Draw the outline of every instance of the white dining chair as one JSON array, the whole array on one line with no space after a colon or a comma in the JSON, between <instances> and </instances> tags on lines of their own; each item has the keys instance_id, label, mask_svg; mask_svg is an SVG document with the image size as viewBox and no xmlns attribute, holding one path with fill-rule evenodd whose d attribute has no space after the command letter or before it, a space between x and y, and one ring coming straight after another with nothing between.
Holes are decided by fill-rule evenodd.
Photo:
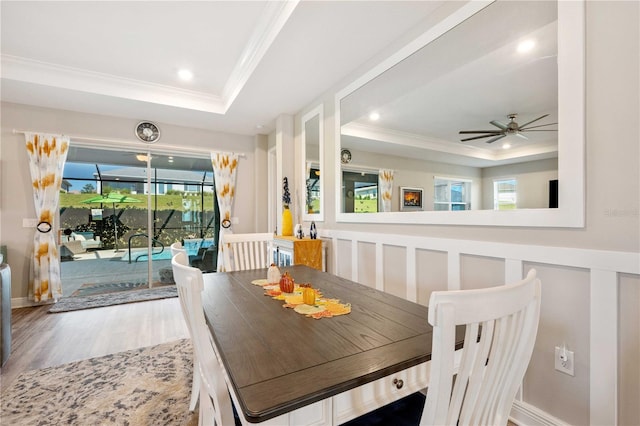
<instances>
[{"instance_id":1,"label":"white dining chair","mask_svg":"<svg viewBox=\"0 0 640 426\"><path fill-rule=\"evenodd\" d=\"M204 288L202 271L187 265L188 261L185 253L177 253L172 260L172 266L177 287L180 303L190 329L193 346L200 374L199 404L199 425L235 425L233 407L225 379L224 372L213 346L210 333L206 325L202 303L202 292Z\"/></svg>"},{"instance_id":2,"label":"white dining chair","mask_svg":"<svg viewBox=\"0 0 640 426\"><path fill-rule=\"evenodd\" d=\"M200 386L200 374L196 351L194 348L193 355L193 376L191 394L191 398L189 406L189 411L194 411L198 401ZM186 251L180 242L174 242L170 247L172 258L179 262L187 262L183 265L188 266L188 257ZM181 301L181 306L190 337L193 341L193 334L190 323L182 303ZM184 255L176 259L177 253L181 253ZM176 279L174 270L174 280Z\"/></svg>"},{"instance_id":3,"label":"white dining chair","mask_svg":"<svg viewBox=\"0 0 640 426\"><path fill-rule=\"evenodd\" d=\"M540 280L536 278L536 271L532 269L523 280L513 284L483 289L455 291L437 291L432 293L429 304L428 322L433 326L433 337L430 381L420 425L506 425L516 393L522 381L532 355L539 322L541 294ZM460 325L466 326L464 345L461 354L459 366L455 366L455 328Z\"/></svg>"},{"instance_id":4,"label":"white dining chair","mask_svg":"<svg viewBox=\"0 0 640 426\"><path fill-rule=\"evenodd\" d=\"M273 245L274 237L272 233L257 233L235 234L224 233L221 237L221 242L223 249L223 254L225 271L237 271L255 269L267 268L272 262Z\"/></svg>"},{"instance_id":5,"label":"white dining chair","mask_svg":"<svg viewBox=\"0 0 640 426\"><path fill-rule=\"evenodd\" d=\"M172 257L181 252L185 254L186 256L186 250L182 245L180 242L174 242L174 243L170 245L170 248Z\"/></svg>"}]
</instances>

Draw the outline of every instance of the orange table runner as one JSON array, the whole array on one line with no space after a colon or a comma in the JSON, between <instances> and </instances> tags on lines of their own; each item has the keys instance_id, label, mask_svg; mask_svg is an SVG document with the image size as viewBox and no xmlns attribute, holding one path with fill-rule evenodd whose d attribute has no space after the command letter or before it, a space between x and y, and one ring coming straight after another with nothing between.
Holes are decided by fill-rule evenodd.
<instances>
[{"instance_id":1,"label":"orange table runner","mask_svg":"<svg viewBox=\"0 0 640 426\"><path fill-rule=\"evenodd\" d=\"M294 242L294 264L303 264L314 268L318 270L322 270L322 241L317 239L300 239Z\"/></svg>"},{"instance_id":2,"label":"orange table runner","mask_svg":"<svg viewBox=\"0 0 640 426\"><path fill-rule=\"evenodd\" d=\"M293 293L282 293L278 284L270 284L264 279L251 281L253 284L262 286L265 290L265 296L269 296L276 300L284 301L283 307L292 309L296 312L315 319L328 318L335 316L347 314L351 312L351 305L348 303L341 303L339 299L334 299L324 298L319 289L313 289L316 293L316 301L314 305L308 305L303 303L302 287L296 284Z\"/></svg>"},{"instance_id":3,"label":"orange table runner","mask_svg":"<svg viewBox=\"0 0 640 426\"><path fill-rule=\"evenodd\" d=\"M318 270L323 270L322 266L322 240L318 239L311 239L307 237L301 239L290 236L279 236L276 238L283 240L291 241L293 245L293 264L296 265L300 264L309 266Z\"/></svg>"}]
</instances>

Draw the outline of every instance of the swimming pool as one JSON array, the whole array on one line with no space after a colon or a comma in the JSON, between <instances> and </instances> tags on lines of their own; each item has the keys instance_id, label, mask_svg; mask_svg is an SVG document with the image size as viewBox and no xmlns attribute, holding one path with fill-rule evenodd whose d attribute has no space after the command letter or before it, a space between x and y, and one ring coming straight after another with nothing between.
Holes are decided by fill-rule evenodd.
<instances>
[{"instance_id":1,"label":"swimming pool","mask_svg":"<svg viewBox=\"0 0 640 426\"><path fill-rule=\"evenodd\" d=\"M204 238L206 239L198 238L194 238L192 239L184 239L182 242L183 247L189 256L197 255L201 247L202 248L206 248L214 244L213 238Z\"/></svg>"},{"instance_id":2,"label":"swimming pool","mask_svg":"<svg viewBox=\"0 0 640 426\"><path fill-rule=\"evenodd\" d=\"M147 249L137 249L135 250L131 250L131 258L132 262L148 262L148 254ZM163 251L159 253L152 254L152 260L170 260L172 256L170 248L165 247ZM122 261L129 261L129 254L127 251L121 258ZM154 251L158 251L157 247Z\"/></svg>"}]
</instances>

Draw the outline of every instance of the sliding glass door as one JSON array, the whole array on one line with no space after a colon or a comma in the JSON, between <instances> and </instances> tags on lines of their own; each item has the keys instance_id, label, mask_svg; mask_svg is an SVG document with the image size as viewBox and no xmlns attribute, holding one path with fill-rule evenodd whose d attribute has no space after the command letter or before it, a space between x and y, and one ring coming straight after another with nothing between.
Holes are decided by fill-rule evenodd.
<instances>
[{"instance_id":1,"label":"sliding glass door","mask_svg":"<svg viewBox=\"0 0 640 426\"><path fill-rule=\"evenodd\" d=\"M215 194L211 164L208 158L163 155L150 152L143 153L114 151L82 147L71 147L63 175L64 182L60 202L60 248L62 267L63 296L84 296L174 284L170 263L170 245L177 241L184 242L193 265L207 271L216 270L216 210Z\"/></svg>"}]
</instances>

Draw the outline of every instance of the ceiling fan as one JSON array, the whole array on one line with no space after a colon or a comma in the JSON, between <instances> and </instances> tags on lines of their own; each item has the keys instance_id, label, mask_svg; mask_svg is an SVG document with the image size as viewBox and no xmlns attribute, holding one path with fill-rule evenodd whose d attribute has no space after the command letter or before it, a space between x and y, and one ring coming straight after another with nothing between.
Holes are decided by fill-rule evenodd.
<instances>
[{"instance_id":1,"label":"ceiling fan","mask_svg":"<svg viewBox=\"0 0 640 426\"><path fill-rule=\"evenodd\" d=\"M548 116L549 114L543 115L520 126L515 120L517 116L517 113L512 113L507 116L509 119L509 123L505 124L495 120L489 122L498 128L493 130L472 130L460 131L459 134L481 134L483 135L462 139L461 142L491 137L486 143L492 143L509 135L514 135L525 139L529 139L521 132L534 131L558 131L555 129L540 129L538 128L557 124L559 123L552 123L530 126L529 125Z\"/></svg>"}]
</instances>

